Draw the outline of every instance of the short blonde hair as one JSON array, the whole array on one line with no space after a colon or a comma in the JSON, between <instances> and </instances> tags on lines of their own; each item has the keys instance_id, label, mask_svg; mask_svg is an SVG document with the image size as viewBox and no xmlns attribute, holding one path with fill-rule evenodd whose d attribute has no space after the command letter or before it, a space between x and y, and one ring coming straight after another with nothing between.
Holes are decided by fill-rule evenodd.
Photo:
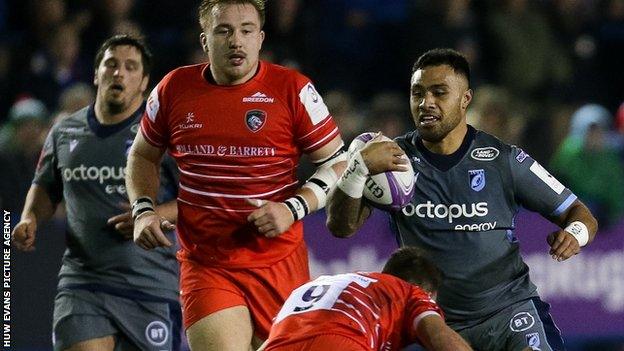
<instances>
[{"instance_id":1,"label":"short blonde hair","mask_svg":"<svg viewBox=\"0 0 624 351\"><path fill-rule=\"evenodd\" d=\"M198 11L199 24L203 27L207 20L211 14L212 9L216 6L220 4L251 4L257 10L260 20L260 26L263 27L265 20L265 0L203 0L199 6Z\"/></svg>"}]
</instances>

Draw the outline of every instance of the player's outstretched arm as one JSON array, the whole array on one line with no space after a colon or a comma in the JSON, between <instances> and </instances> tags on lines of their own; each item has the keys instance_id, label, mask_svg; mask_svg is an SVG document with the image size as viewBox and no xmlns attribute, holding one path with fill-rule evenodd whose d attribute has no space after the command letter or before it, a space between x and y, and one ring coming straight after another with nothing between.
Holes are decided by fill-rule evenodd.
<instances>
[{"instance_id":1,"label":"player's outstretched arm","mask_svg":"<svg viewBox=\"0 0 624 351\"><path fill-rule=\"evenodd\" d=\"M597 221L588 208L580 200L576 200L567 210L557 217L551 218L551 220L562 228L550 234L547 239L548 243L551 246L550 253L553 259L560 261L565 260L579 253L581 248L592 241L596 235L598 227Z\"/></svg>"},{"instance_id":2,"label":"player's outstretched arm","mask_svg":"<svg viewBox=\"0 0 624 351\"><path fill-rule=\"evenodd\" d=\"M49 195L45 189L37 184L33 184L28 191L25 202L20 221L15 227L12 234L13 245L20 250L25 251L31 251L35 249L34 243L37 228L37 224L50 218L54 213L56 206L52 201Z\"/></svg>"},{"instance_id":3,"label":"player's outstretched arm","mask_svg":"<svg viewBox=\"0 0 624 351\"><path fill-rule=\"evenodd\" d=\"M416 327L416 334L426 350L433 351L470 351L472 349L464 339L458 334L445 324L444 320L438 314L430 314L419 321Z\"/></svg>"},{"instance_id":4,"label":"player's outstretched arm","mask_svg":"<svg viewBox=\"0 0 624 351\"><path fill-rule=\"evenodd\" d=\"M368 174L372 175L387 171L405 171L405 163L410 162L400 157L405 153L394 141L379 141L380 135L368 142L365 147L358 151L353 152L348 161L347 167L338 181L337 185L328 198L327 211L327 226L334 236L341 237L348 237L352 235L361 227L372 211L370 207L363 201L362 196Z\"/></svg>"},{"instance_id":5,"label":"player's outstretched arm","mask_svg":"<svg viewBox=\"0 0 624 351\"><path fill-rule=\"evenodd\" d=\"M137 133L136 137L128 155L126 185L130 202L132 206L132 216L134 220L134 242L144 249L150 249L161 246L171 246L172 244L164 234L163 227L167 230L172 229L173 225L167 221L156 212L154 203L159 185L159 169L164 149L158 148L148 143L141 133Z\"/></svg>"}]
</instances>

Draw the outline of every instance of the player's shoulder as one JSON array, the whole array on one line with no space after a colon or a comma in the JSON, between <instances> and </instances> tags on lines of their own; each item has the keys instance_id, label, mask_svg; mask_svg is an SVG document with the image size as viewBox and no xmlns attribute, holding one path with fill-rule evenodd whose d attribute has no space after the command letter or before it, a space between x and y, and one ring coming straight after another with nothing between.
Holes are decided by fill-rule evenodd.
<instances>
[{"instance_id":1,"label":"player's shoulder","mask_svg":"<svg viewBox=\"0 0 624 351\"><path fill-rule=\"evenodd\" d=\"M207 63L196 64L183 66L175 68L164 76L158 85L164 86L169 85L186 84L190 81L195 80L201 77L203 71L207 65Z\"/></svg>"},{"instance_id":2,"label":"player's shoulder","mask_svg":"<svg viewBox=\"0 0 624 351\"><path fill-rule=\"evenodd\" d=\"M87 127L88 127L88 114L91 110L93 106L87 106L67 116L62 118L55 122L51 129L53 133L64 132L81 131Z\"/></svg>"},{"instance_id":3,"label":"player's shoulder","mask_svg":"<svg viewBox=\"0 0 624 351\"><path fill-rule=\"evenodd\" d=\"M503 155L508 155L513 152L515 146L507 143L495 136L482 130L475 129L475 136L474 141L470 150L472 158L476 159L489 160L489 158L494 159L500 154Z\"/></svg>"},{"instance_id":4,"label":"player's shoulder","mask_svg":"<svg viewBox=\"0 0 624 351\"><path fill-rule=\"evenodd\" d=\"M272 85L291 86L295 86L299 87L303 86L311 81L307 76L295 69L268 62L262 61L261 63L266 71L263 78Z\"/></svg>"}]
</instances>

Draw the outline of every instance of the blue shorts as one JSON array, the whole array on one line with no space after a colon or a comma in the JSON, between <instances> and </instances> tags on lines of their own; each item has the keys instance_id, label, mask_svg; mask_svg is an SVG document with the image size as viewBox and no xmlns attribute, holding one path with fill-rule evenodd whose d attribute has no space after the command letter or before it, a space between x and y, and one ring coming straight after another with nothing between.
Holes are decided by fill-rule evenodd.
<instances>
[{"instance_id":1,"label":"blue shorts","mask_svg":"<svg viewBox=\"0 0 624 351\"><path fill-rule=\"evenodd\" d=\"M181 314L180 309L167 302L136 300L103 292L80 289L60 289L55 298L53 324L53 340L54 350L64 350L77 343L83 341L112 335L116 341L116 351L131 348L143 350L179 350L180 346Z\"/></svg>"}]
</instances>

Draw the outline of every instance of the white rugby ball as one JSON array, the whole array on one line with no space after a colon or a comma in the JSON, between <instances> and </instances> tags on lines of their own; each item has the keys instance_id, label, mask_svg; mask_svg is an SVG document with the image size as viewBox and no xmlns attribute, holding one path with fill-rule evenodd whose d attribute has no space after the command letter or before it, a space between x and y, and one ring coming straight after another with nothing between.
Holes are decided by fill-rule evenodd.
<instances>
[{"instance_id":1,"label":"white rugby ball","mask_svg":"<svg viewBox=\"0 0 624 351\"><path fill-rule=\"evenodd\" d=\"M388 171L367 177L366 185L364 189L363 196L372 206L385 210L392 210L396 211L401 209L407 205L413 197L415 184L414 173L411 163L407 163L408 171ZM355 152L361 149L376 136L376 133L368 132L359 135L352 141L347 152L349 157ZM392 141L388 137L382 136L378 141ZM406 155L402 156L407 159Z\"/></svg>"}]
</instances>

